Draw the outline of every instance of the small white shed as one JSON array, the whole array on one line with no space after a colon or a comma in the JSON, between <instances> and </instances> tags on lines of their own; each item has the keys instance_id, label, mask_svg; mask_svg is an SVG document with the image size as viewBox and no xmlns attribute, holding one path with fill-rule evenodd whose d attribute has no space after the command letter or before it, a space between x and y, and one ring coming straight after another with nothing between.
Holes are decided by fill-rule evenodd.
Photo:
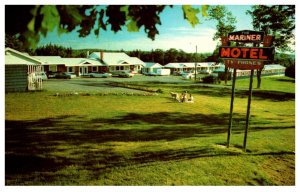
<instances>
[{"instance_id":1,"label":"small white shed","mask_svg":"<svg viewBox=\"0 0 300 192\"><path fill-rule=\"evenodd\" d=\"M142 73L157 73L158 68L159 69L162 69L163 67L161 64L152 62L143 62L146 64L144 64L142 69Z\"/></svg>"},{"instance_id":2,"label":"small white shed","mask_svg":"<svg viewBox=\"0 0 300 192\"><path fill-rule=\"evenodd\" d=\"M16 50L10 48L6 48L5 51L5 92L24 92L28 90L38 90L42 89L42 81L36 74L36 72L38 72L42 70L41 61L31 56L26 53L22 53Z\"/></svg>"}]
</instances>

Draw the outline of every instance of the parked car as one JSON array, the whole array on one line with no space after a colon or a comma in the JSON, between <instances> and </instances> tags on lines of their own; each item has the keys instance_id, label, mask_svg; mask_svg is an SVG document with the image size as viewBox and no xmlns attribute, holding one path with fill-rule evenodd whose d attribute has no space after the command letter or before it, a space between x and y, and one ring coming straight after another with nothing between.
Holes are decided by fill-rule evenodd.
<instances>
[{"instance_id":1,"label":"parked car","mask_svg":"<svg viewBox=\"0 0 300 192\"><path fill-rule=\"evenodd\" d=\"M65 72L70 75L71 75L71 78L76 78L78 76L73 72Z\"/></svg>"},{"instance_id":2,"label":"parked car","mask_svg":"<svg viewBox=\"0 0 300 192\"><path fill-rule=\"evenodd\" d=\"M48 80L48 78L45 72L37 72L35 73L37 77L42 79L43 81Z\"/></svg>"},{"instance_id":3,"label":"parked car","mask_svg":"<svg viewBox=\"0 0 300 192\"><path fill-rule=\"evenodd\" d=\"M182 78L185 79L191 79L195 77L195 74L193 73L184 73L183 75L182 73Z\"/></svg>"},{"instance_id":4,"label":"parked car","mask_svg":"<svg viewBox=\"0 0 300 192\"><path fill-rule=\"evenodd\" d=\"M123 71L122 70L119 74L119 77L127 77L127 78L135 76L134 75L134 74L129 72Z\"/></svg>"},{"instance_id":5,"label":"parked car","mask_svg":"<svg viewBox=\"0 0 300 192\"><path fill-rule=\"evenodd\" d=\"M110 73L89 73L90 77L95 78L97 77L102 78L107 78L112 76L112 74Z\"/></svg>"},{"instance_id":6,"label":"parked car","mask_svg":"<svg viewBox=\"0 0 300 192\"><path fill-rule=\"evenodd\" d=\"M154 72L145 72L144 75L149 76L158 76L158 74Z\"/></svg>"},{"instance_id":7,"label":"parked car","mask_svg":"<svg viewBox=\"0 0 300 192\"><path fill-rule=\"evenodd\" d=\"M73 73L63 72L58 72L60 73L56 73L55 78L66 79L71 79L76 77L77 76Z\"/></svg>"},{"instance_id":8,"label":"parked car","mask_svg":"<svg viewBox=\"0 0 300 192\"><path fill-rule=\"evenodd\" d=\"M138 72L133 70L131 70L130 73L135 74L133 75L138 74Z\"/></svg>"},{"instance_id":9,"label":"parked car","mask_svg":"<svg viewBox=\"0 0 300 192\"><path fill-rule=\"evenodd\" d=\"M201 70L200 73L203 74L209 74L213 73L209 70L207 69L205 70Z\"/></svg>"},{"instance_id":10,"label":"parked car","mask_svg":"<svg viewBox=\"0 0 300 192\"><path fill-rule=\"evenodd\" d=\"M48 70L47 75L49 79L51 78L55 78L55 75L58 73L55 72L49 71Z\"/></svg>"}]
</instances>

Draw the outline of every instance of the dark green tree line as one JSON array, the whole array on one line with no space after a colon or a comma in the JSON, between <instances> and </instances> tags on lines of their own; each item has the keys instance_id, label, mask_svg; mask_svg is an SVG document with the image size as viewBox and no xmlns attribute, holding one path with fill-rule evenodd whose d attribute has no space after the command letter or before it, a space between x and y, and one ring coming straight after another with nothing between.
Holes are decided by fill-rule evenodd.
<instances>
[{"instance_id":1,"label":"dark green tree line","mask_svg":"<svg viewBox=\"0 0 300 192\"><path fill-rule=\"evenodd\" d=\"M44 46L38 47L35 51L35 55L42 56L54 56L69 57L73 57L73 52L72 48L68 48L61 46L49 44Z\"/></svg>"}]
</instances>

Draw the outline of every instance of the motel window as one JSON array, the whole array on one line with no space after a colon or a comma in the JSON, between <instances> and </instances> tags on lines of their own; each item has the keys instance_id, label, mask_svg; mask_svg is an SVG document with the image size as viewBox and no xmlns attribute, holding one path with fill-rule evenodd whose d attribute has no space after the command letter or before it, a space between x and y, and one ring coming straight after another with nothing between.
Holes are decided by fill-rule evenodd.
<instances>
[{"instance_id":1,"label":"motel window","mask_svg":"<svg viewBox=\"0 0 300 192\"><path fill-rule=\"evenodd\" d=\"M116 70L120 70L120 67L118 66L116 66Z\"/></svg>"},{"instance_id":2,"label":"motel window","mask_svg":"<svg viewBox=\"0 0 300 192\"><path fill-rule=\"evenodd\" d=\"M93 66L95 67L92 67L92 71L94 72L98 71L98 67L97 66Z\"/></svg>"},{"instance_id":3,"label":"motel window","mask_svg":"<svg viewBox=\"0 0 300 192\"><path fill-rule=\"evenodd\" d=\"M57 70L57 66L55 65L49 65L49 71L56 72Z\"/></svg>"},{"instance_id":4,"label":"motel window","mask_svg":"<svg viewBox=\"0 0 300 192\"><path fill-rule=\"evenodd\" d=\"M73 67L68 67L68 72L73 72Z\"/></svg>"},{"instance_id":5,"label":"motel window","mask_svg":"<svg viewBox=\"0 0 300 192\"><path fill-rule=\"evenodd\" d=\"M120 70L124 70L124 66L120 66Z\"/></svg>"}]
</instances>

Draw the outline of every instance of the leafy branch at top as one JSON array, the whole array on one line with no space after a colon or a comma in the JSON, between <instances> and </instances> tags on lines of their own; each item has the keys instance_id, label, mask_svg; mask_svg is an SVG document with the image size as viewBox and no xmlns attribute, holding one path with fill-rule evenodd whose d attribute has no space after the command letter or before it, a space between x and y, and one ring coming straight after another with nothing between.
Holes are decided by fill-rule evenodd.
<instances>
[{"instance_id":1,"label":"leafy branch at top","mask_svg":"<svg viewBox=\"0 0 300 192\"><path fill-rule=\"evenodd\" d=\"M46 37L48 33L54 30L57 30L58 34L67 33L76 30L78 33L79 37L85 37L93 33L97 36L99 36L101 30L107 31L110 26L110 30L116 33L126 26L128 32L136 32L143 28L148 37L153 40L159 33L156 25L161 25L160 15L167 6L165 5L110 5L106 6L86 5L5 5L5 33L8 35L16 36L24 45L26 47L35 49L40 39L40 35ZM189 5L183 5L182 8L184 17L193 27L200 23L198 14L202 12L202 16L207 16L207 12L208 6L202 4L202 9L193 7Z\"/></svg>"}]
</instances>

